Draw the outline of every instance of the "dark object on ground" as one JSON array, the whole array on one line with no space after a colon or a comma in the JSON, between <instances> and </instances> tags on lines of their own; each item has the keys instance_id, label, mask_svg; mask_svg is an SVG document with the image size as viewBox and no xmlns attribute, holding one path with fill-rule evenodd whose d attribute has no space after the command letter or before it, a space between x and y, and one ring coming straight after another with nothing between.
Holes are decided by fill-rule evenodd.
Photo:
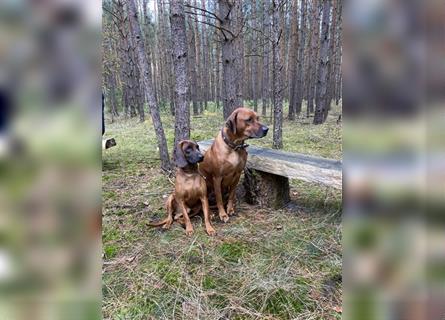
<instances>
[{"instance_id":1,"label":"dark object on ground","mask_svg":"<svg viewBox=\"0 0 445 320\"><path fill-rule=\"evenodd\" d=\"M116 146L116 142L114 138L109 138L111 139L102 140L102 148L105 149L112 148L110 147Z\"/></svg>"}]
</instances>

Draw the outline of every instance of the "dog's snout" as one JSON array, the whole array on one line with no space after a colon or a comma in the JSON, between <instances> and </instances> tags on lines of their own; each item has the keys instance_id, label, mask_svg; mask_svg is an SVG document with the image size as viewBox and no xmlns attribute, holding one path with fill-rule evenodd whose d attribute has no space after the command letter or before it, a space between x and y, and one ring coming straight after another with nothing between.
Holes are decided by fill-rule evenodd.
<instances>
[{"instance_id":1,"label":"dog's snout","mask_svg":"<svg viewBox=\"0 0 445 320\"><path fill-rule=\"evenodd\" d=\"M263 125L262 127L262 131L264 135L264 137L267 133L269 129L268 127Z\"/></svg>"},{"instance_id":2,"label":"dog's snout","mask_svg":"<svg viewBox=\"0 0 445 320\"><path fill-rule=\"evenodd\" d=\"M204 160L204 156L200 153L198 155L198 162L202 162Z\"/></svg>"}]
</instances>

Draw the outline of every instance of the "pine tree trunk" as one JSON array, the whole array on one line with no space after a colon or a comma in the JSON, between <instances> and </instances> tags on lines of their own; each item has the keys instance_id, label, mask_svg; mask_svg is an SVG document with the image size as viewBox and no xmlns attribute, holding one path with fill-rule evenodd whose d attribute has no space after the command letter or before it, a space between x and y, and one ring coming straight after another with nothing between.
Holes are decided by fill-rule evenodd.
<instances>
[{"instance_id":1,"label":"pine tree trunk","mask_svg":"<svg viewBox=\"0 0 445 320\"><path fill-rule=\"evenodd\" d=\"M145 119L144 106L143 91L141 85L139 68L138 67L135 56L135 45L131 37L128 37L129 50L129 54L131 66L131 72L130 81L133 92L134 92L133 101L131 108L132 116L136 116L136 110L139 115L139 121L144 123Z\"/></svg>"},{"instance_id":2,"label":"pine tree trunk","mask_svg":"<svg viewBox=\"0 0 445 320\"><path fill-rule=\"evenodd\" d=\"M237 85L237 99L238 103L235 108L239 107L243 105L243 99L246 86L246 81L244 81L244 67L245 63L244 54L244 46L243 23L243 6L242 1L238 1L226 0L227 1L232 1L234 4L234 35L235 33L234 41L235 47L234 45L236 71L237 69L238 71L236 75L237 77L236 83Z\"/></svg>"},{"instance_id":3,"label":"pine tree trunk","mask_svg":"<svg viewBox=\"0 0 445 320\"><path fill-rule=\"evenodd\" d=\"M216 62L215 69L216 67L215 84L215 101L217 109L219 110L220 106L221 96L221 67L222 63L221 58L221 50L220 43L218 39L216 39L216 46L215 50L216 54ZM215 33L215 39L217 36L216 31Z\"/></svg>"},{"instance_id":4,"label":"pine tree trunk","mask_svg":"<svg viewBox=\"0 0 445 320\"><path fill-rule=\"evenodd\" d=\"M170 22L172 43L174 43L172 60L174 65L175 83L175 104L176 108L175 125L175 141L173 151L173 158L176 159L176 146L179 141L190 138L190 119L188 103L189 83L187 69L187 43L185 17L183 0L170 0Z\"/></svg>"},{"instance_id":5,"label":"pine tree trunk","mask_svg":"<svg viewBox=\"0 0 445 320\"><path fill-rule=\"evenodd\" d=\"M306 64L305 73L305 79L304 98L306 101L306 113L308 118L309 103L309 99L311 87L312 75L312 64L311 60L312 44L313 34L312 30L313 20L312 7L308 2L307 7L307 18L308 32L306 42L307 40L307 45L305 51Z\"/></svg>"},{"instance_id":6,"label":"pine tree trunk","mask_svg":"<svg viewBox=\"0 0 445 320\"><path fill-rule=\"evenodd\" d=\"M270 0L262 0L263 10L263 27L262 25L263 33L265 38L264 42L262 56L263 54L262 77L262 82L261 86L262 90L262 115L266 117L267 111L267 106L269 101L270 95L270 88L269 84L270 80L269 77L270 57L270 46L271 42L270 37Z\"/></svg>"},{"instance_id":7,"label":"pine tree trunk","mask_svg":"<svg viewBox=\"0 0 445 320\"><path fill-rule=\"evenodd\" d=\"M341 97L341 64L342 48L341 44L342 30L342 1L339 1L337 8L337 27L336 34L335 53L335 57L334 62L335 66L334 71L334 83L335 81L334 90L334 96L336 105L338 105Z\"/></svg>"},{"instance_id":8,"label":"pine tree trunk","mask_svg":"<svg viewBox=\"0 0 445 320\"><path fill-rule=\"evenodd\" d=\"M318 76L318 84L317 95L314 119L313 124L322 124L325 118L324 115L328 107L327 104L327 100L328 90L327 85L329 66L330 63L328 53L329 55L329 20L331 4L331 0L325 0L323 4L323 14L322 27L320 49L319 69Z\"/></svg>"},{"instance_id":9,"label":"pine tree trunk","mask_svg":"<svg viewBox=\"0 0 445 320\"><path fill-rule=\"evenodd\" d=\"M195 36L193 22L189 19L188 23L189 27L188 29L189 39L189 49L188 62L190 81L191 88L190 89L190 96L192 101L193 109L193 115L199 115L199 108L197 96L197 89L198 85L197 81L196 62L196 57Z\"/></svg>"},{"instance_id":10,"label":"pine tree trunk","mask_svg":"<svg viewBox=\"0 0 445 320\"><path fill-rule=\"evenodd\" d=\"M118 107L117 109L116 89L116 82L115 77L112 73L108 75L109 79L109 84L108 88L109 90L108 97L110 102L111 108L111 113L113 117L117 117L119 116Z\"/></svg>"},{"instance_id":11,"label":"pine tree trunk","mask_svg":"<svg viewBox=\"0 0 445 320\"><path fill-rule=\"evenodd\" d=\"M222 86L223 114L225 119L238 107L243 103L240 101L238 93L239 86L239 82L242 76L242 70L237 69L237 64L240 60L239 53L235 39L236 32L234 27L234 23L233 19L234 15L234 5L232 0L218 0L219 12L219 16L222 20L220 23L221 27L230 31L219 30L221 36L222 64L223 77Z\"/></svg>"},{"instance_id":12,"label":"pine tree trunk","mask_svg":"<svg viewBox=\"0 0 445 320\"><path fill-rule=\"evenodd\" d=\"M105 75L104 79L106 80L107 93L106 95L108 99L110 107L110 112L112 116L113 121L114 117L119 116L118 110L117 110L116 87L116 80L113 68L111 62L105 62L104 60L104 67ZM111 55L113 51L112 47L111 40L109 40L106 49L108 50L108 54Z\"/></svg>"},{"instance_id":13,"label":"pine tree trunk","mask_svg":"<svg viewBox=\"0 0 445 320\"><path fill-rule=\"evenodd\" d=\"M207 69L209 66L207 37L206 24L203 23L201 26L202 30L202 35L201 33L202 38L201 42L202 44L202 63L203 67ZM206 111L208 107L209 95L209 74L208 70L203 72L202 83L202 97L204 104L204 108ZM204 10L206 9L205 0L201 0L201 5Z\"/></svg>"},{"instance_id":14,"label":"pine tree trunk","mask_svg":"<svg viewBox=\"0 0 445 320\"><path fill-rule=\"evenodd\" d=\"M309 85L307 106L307 118L314 112L314 100L316 92L317 83L318 67L318 62L319 40L319 29L320 15L319 8L320 4L319 0L313 0L312 7L312 33L313 31L311 42L311 66L312 64L311 73L311 82L307 85Z\"/></svg>"},{"instance_id":15,"label":"pine tree trunk","mask_svg":"<svg viewBox=\"0 0 445 320\"><path fill-rule=\"evenodd\" d=\"M280 15L279 0L272 0L273 6L273 107L274 111L273 128L273 149L280 149L283 147L282 140L282 132L283 110L282 111L283 103L282 72L282 67L280 52L280 44L283 30L281 30L279 20Z\"/></svg>"},{"instance_id":16,"label":"pine tree trunk","mask_svg":"<svg viewBox=\"0 0 445 320\"><path fill-rule=\"evenodd\" d=\"M291 24L290 44L289 55L289 65L288 69L289 79L289 101L288 120L295 120L295 94L297 82L296 64L298 57L298 6L295 0L292 5Z\"/></svg>"},{"instance_id":17,"label":"pine tree trunk","mask_svg":"<svg viewBox=\"0 0 445 320\"><path fill-rule=\"evenodd\" d=\"M299 45L298 62L297 71L298 79L296 91L295 112L298 116L301 112L302 103L304 91L304 67L305 61L304 52L306 40L306 16L307 8L305 0L301 0L301 10L302 14L301 19L301 23L299 35Z\"/></svg>"},{"instance_id":18,"label":"pine tree trunk","mask_svg":"<svg viewBox=\"0 0 445 320\"><path fill-rule=\"evenodd\" d=\"M203 112L203 76L203 71L201 57L201 38L198 25L198 21L194 21L193 28L195 37L196 67L197 88L196 92L197 92L198 107L199 113ZM193 6L197 7L197 1L195 0ZM194 8L195 13L198 12Z\"/></svg>"},{"instance_id":19,"label":"pine tree trunk","mask_svg":"<svg viewBox=\"0 0 445 320\"><path fill-rule=\"evenodd\" d=\"M128 0L129 18L131 29L132 37L136 46L136 50L138 62L140 68L145 89L145 97L151 112L152 121L157 136L159 152L160 152L161 166L164 170L170 170L171 166L167 148L167 144L161 120L158 106L154 97L150 61L148 61L146 55L137 13L136 9L135 0Z\"/></svg>"},{"instance_id":20,"label":"pine tree trunk","mask_svg":"<svg viewBox=\"0 0 445 320\"><path fill-rule=\"evenodd\" d=\"M324 110L323 117L324 118L323 122L325 122L327 118L329 110L331 109L331 103L334 97L335 85L335 77L334 73L335 63L335 49L336 39L337 17L337 0L332 0L332 17L330 26L329 37L329 48L328 57L330 62L328 72L327 79L327 83L328 89L327 87L326 104L326 109Z\"/></svg>"},{"instance_id":21,"label":"pine tree trunk","mask_svg":"<svg viewBox=\"0 0 445 320\"><path fill-rule=\"evenodd\" d=\"M281 33L280 48L280 59L282 67L283 90L285 84L283 79L287 79L286 65L287 51L287 47L288 43L287 38L287 31L286 33L287 27L287 7L288 1L283 1L283 0L279 2L280 7L279 16L279 21L280 27L282 34ZM283 101L284 99L284 93L283 91Z\"/></svg>"},{"instance_id":22,"label":"pine tree trunk","mask_svg":"<svg viewBox=\"0 0 445 320\"><path fill-rule=\"evenodd\" d=\"M259 66L258 47L259 39L258 32L254 30L252 33L252 39L253 47L255 47L252 58L252 69L251 76L252 88L253 90L252 95L254 110L256 113L258 110L258 95L259 89L258 87L259 83L258 79L260 79L259 74ZM257 5L255 0L252 0L252 17L255 29L259 29L259 26L257 16Z\"/></svg>"}]
</instances>

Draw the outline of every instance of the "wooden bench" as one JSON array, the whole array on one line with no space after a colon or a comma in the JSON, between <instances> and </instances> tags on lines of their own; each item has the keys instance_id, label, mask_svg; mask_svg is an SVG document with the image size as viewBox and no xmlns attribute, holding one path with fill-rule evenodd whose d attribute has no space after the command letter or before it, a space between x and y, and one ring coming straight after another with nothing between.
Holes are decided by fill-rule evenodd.
<instances>
[{"instance_id":1,"label":"wooden bench","mask_svg":"<svg viewBox=\"0 0 445 320\"><path fill-rule=\"evenodd\" d=\"M243 194L248 203L277 208L283 207L290 199L289 192L289 179L298 179L308 182L321 184L338 189L342 189L342 162L335 160L295 153L286 152L267 148L250 146L247 148L248 154L247 164L242 185L244 189ZM214 140L206 140L198 143L202 151L206 151L212 144Z\"/></svg>"}]
</instances>

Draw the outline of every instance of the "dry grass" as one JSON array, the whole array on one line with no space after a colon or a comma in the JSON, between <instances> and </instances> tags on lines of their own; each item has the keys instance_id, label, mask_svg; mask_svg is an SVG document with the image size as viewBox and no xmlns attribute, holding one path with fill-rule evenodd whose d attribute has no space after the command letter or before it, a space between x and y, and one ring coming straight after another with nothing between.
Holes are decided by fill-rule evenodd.
<instances>
[{"instance_id":1,"label":"dry grass","mask_svg":"<svg viewBox=\"0 0 445 320\"><path fill-rule=\"evenodd\" d=\"M171 181L160 173L154 133L149 121L140 125L135 118L108 124L106 135L116 138L117 146L106 151L103 156L103 233L104 255L103 282L103 318L123 319L335 319L342 316L333 309L341 305L341 192L292 180L292 203L288 208L273 211L262 209L242 203L238 205L238 215L225 224L214 222L218 235L212 238L205 235L203 223L199 217L193 219L195 234L188 238L178 224L166 232L146 227L146 221L165 214L163 206L164 198L171 190ZM326 124L319 126L304 123L310 121L303 119L284 125L284 146L286 150L341 159L341 129L336 123L335 110ZM207 112L204 116L192 119L192 140L210 139L222 124L220 114ZM171 145L173 138L173 120L169 115L163 116L168 141ZM253 142L260 145L270 145L270 137Z\"/></svg>"}]
</instances>

